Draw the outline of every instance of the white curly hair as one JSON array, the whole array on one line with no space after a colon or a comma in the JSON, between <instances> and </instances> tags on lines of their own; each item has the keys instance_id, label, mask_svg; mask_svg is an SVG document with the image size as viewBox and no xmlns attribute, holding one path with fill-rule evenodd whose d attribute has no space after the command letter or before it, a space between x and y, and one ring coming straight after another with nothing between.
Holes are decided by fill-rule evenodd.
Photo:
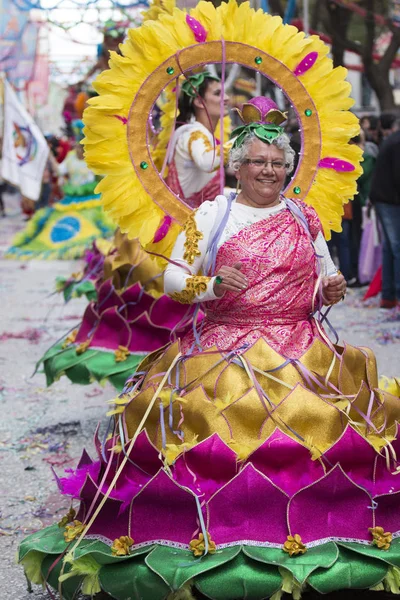
<instances>
[{"instance_id":1,"label":"white curly hair","mask_svg":"<svg viewBox=\"0 0 400 600\"><path fill-rule=\"evenodd\" d=\"M241 145L231 150L229 154L229 165L234 171L238 171L248 156L248 152L253 142L259 138L252 132L251 132L245 136ZM273 140L272 144L284 151L284 159L286 164L288 164L287 170L287 174L291 173L294 166L295 152L290 145L290 140L287 134L284 133Z\"/></svg>"}]
</instances>

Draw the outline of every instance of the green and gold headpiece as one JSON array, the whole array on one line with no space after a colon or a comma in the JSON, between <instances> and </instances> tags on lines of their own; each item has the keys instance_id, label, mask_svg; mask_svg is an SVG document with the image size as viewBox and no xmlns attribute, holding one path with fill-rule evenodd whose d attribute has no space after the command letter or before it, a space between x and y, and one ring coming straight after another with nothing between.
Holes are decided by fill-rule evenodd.
<instances>
[{"instance_id":1,"label":"green and gold headpiece","mask_svg":"<svg viewBox=\"0 0 400 600\"><path fill-rule=\"evenodd\" d=\"M183 93L193 99L198 95L199 89L205 80L206 79L210 79L216 81L221 81L218 77L213 75L207 71L203 71L193 75L188 76L184 82L181 87Z\"/></svg>"},{"instance_id":2,"label":"green and gold headpiece","mask_svg":"<svg viewBox=\"0 0 400 600\"><path fill-rule=\"evenodd\" d=\"M232 132L231 137L234 141L232 148L236 148L240 146L247 135L253 133L257 138L266 143L271 143L285 132L281 125L287 118L287 113L281 112L275 103L270 98L262 97L257 97L242 106L242 110L236 109L240 117L244 124L236 128Z\"/></svg>"}]
</instances>

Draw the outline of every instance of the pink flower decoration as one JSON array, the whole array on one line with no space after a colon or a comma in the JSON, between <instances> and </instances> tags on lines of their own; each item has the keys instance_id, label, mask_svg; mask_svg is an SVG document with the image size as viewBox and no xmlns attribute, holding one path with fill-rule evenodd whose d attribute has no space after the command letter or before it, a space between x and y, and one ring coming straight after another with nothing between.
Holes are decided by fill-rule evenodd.
<instances>
[{"instance_id":1,"label":"pink flower decoration","mask_svg":"<svg viewBox=\"0 0 400 600\"><path fill-rule=\"evenodd\" d=\"M168 215L165 215L161 223L154 236L153 243L157 243L164 239L168 232L172 222L172 218Z\"/></svg>"},{"instance_id":2,"label":"pink flower decoration","mask_svg":"<svg viewBox=\"0 0 400 600\"><path fill-rule=\"evenodd\" d=\"M114 117L121 121L124 125L126 125L128 120L126 117L123 117L119 115L114 115Z\"/></svg>"},{"instance_id":3,"label":"pink flower decoration","mask_svg":"<svg viewBox=\"0 0 400 600\"><path fill-rule=\"evenodd\" d=\"M355 168L353 164L347 161L338 158L332 157L325 157L319 161L319 167L332 169L338 172L351 172L355 170Z\"/></svg>"},{"instance_id":4,"label":"pink flower decoration","mask_svg":"<svg viewBox=\"0 0 400 600\"><path fill-rule=\"evenodd\" d=\"M309 69L313 67L318 57L318 52L315 51L308 54L297 66L294 70L294 74L297 76L300 76L307 72Z\"/></svg>"},{"instance_id":5,"label":"pink flower decoration","mask_svg":"<svg viewBox=\"0 0 400 600\"><path fill-rule=\"evenodd\" d=\"M207 38L208 33L201 23L189 15L187 13L186 18L187 24L192 31L194 35L196 42L201 43L205 42Z\"/></svg>"}]
</instances>

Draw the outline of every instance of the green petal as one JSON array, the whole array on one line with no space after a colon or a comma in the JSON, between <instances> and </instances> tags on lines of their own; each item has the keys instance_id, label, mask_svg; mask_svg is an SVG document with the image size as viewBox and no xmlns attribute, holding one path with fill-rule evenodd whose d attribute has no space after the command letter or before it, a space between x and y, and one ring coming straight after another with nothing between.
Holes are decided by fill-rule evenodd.
<instances>
[{"instance_id":1,"label":"green petal","mask_svg":"<svg viewBox=\"0 0 400 600\"><path fill-rule=\"evenodd\" d=\"M335 543L331 542L320 546L308 549L305 554L290 557L287 553L280 549L272 548L246 546L242 549L246 555L255 560L269 564L274 564L277 566L281 566L289 570L299 583L303 583L312 572L319 568L329 568L335 563L339 555L339 551Z\"/></svg>"},{"instance_id":2,"label":"green petal","mask_svg":"<svg viewBox=\"0 0 400 600\"><path fill-rule=\"evenodd\" d=\"M208 554L200 560L194 556L191 551L175 549L163 546L158 546L146 557L146 564L156 573L174 590L180 589L186 582L200 574L211 570L221 566L230 561L239 554L241 547L239 546L228 548L218 551L214 554Z\"/></svg>"},{"instance_id":3,"label":"green petal","mask_svg":"<svg viewBox=\"0 0 400 600\"><path fill-rule=\"evenodd\" d=\"M101 382L108 378L118 390L122 389L127 379L136 369L138 365L144 358L146 354L130 354L126 360L122 362L116 362L114 352L110 351L109 352L90 349L79 355L76 354L76 345L62 350L62 343L61 343L48 350L38 364L43 363L47 381L47 385L51 385L55 381L59 379L62 375L66 375L72 382L82 385L88 385L94 380Z\"/></svg>"},{"instance_id":4,"label":"green petal","mask_svg":"<svg viewBox=\"0 0 400 600\"><path fill-rule=\"evenodd\" d=\"M386 575L388 570L388 565L381 561L365 556L359 554L339 546L339 555L338 559L330 569L319 569L309 576L308 583L320 593L328 593L340 589L364 589L373 587L380 583Z\"/></svg>"},{"instance_id":5,"label":"green petal","mask_svg":"<svg viewBox=\"0 0 400 600\"><path fill-rule=\"evenodd\" d=\"M199 591L212 600L226 600L229 598L253 600L262 600L271 596L281 587L282 580L277 567L262 564L258 561L254 561L241 552L238 556L228 563L208 573L205 573L195 578L194 582Z\"/></svg>"},{"instance_id":6,"label":"green petal","mask_svg":"<svg viewBox=\"0 0 400 600\"><path fill-rule=\"evenodd\" d=\"M24 569L26 577L31 583L37 584L41 585L43 583L42 568L42 564L44 559L46 555L44 553L34 550L30 550L20 562Z\"/></svg>"},{"instance_id":7,"label":"green petal","mask_svg":"<svg viewBox=\"0 0 400 600\"><path fill-rule=\"evenodd\" d=\"M341 542L339 545L365 556L367 556L381 560L395 566L400 567L400 539L395 539L392 543L389 550L385 551L385 550L380 549L373 545L365 545L354 543L347 543Z\"/></svg>"},{"instance_id":8,"label":"green petal","mask_svg":"<svg viewBox=\"0 0 400 600\"><path fill-rule=\"evenodd\" d=\"M42 563L42 573L44 578L53 589L58 590L59 582L58 584L58 579L61 574L63 563L62 559L59 560L55 566L53 566L56 557L52 556L47 556ZM63 582L61 586L63 600L74 600L74 598L81 586L84 577L72 577ZM71 570L71 565L64 565L63 574L67 574Z\"/></svg>"},{"instance_id":9,"label":"green petal","mask_svg":"<svg viewBox=\"0 0 400 600\"><path fill-rule=\"evenodd\" d=\"M57 524L51 526L30 535L22 541L19 547L19 561L23 560L27 553L33 550L54 555L60 554L65 550L67 546L64 539L64 528L59 528Z\"/></svg>"},{"instance_id":10,"label":"green petal","mask_svg":"<svg viewBox=\"0 0 400 600\"><path fill-rule=\"evenodd\" d=\"M142 600L163 600L171 590L163 580L151 570L147 566L144 562L142 557L138 556L124 562L120 564L103 566L100 572L100 581L102 589L113 597L119 600L139 599Z\"/></svg>"},{"instance_id":11,"label":"green petal","mask_svg":"<svg viewBox=\"0 0 400 600\"><path fill-rule=\"evenodd\" d=\"M152 545L134 550L127 556L114 556L110 547L103 543L95 540L83 540L74 553L75 559L88 555L92 556L98 563L103 565L114 564L118 564L124 561L129 560L136 556L148 554L152 550L154 549L154 545Z\"/></svg>"}]
</instances>

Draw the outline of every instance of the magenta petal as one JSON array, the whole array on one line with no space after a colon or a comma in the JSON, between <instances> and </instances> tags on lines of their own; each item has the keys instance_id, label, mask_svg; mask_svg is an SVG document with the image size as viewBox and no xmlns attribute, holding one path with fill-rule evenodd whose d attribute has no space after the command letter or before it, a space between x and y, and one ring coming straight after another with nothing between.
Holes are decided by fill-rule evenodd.
<instances>
[{"instance_id":1,"label":"magenta petal","mask_svg":"<svg viewBox=\"0 0 400 600\"><path fill-rule=\"evenodd\" d=\"M162 462L159 457L159 452L150 442L146 431L142 431L139 435L129 455L129 458L126 462L111 495L123 501L123 511L130 503L132 497L136 495L158 472L162 466ZM101 491L105 492L114 478L116 472L127 454L128 456L129 444L128 442L125 447L125 453L114 454L112 459L113 463L107 476L104 489ZM110 450L116 444L116 439L110 439L106 445L106 455L111 457Z\"/></svg>"},{"instance_id":2,"label":"magenta petal","mask_svg":"<svg viewBox=\"0 0 400 600\"><path fill-rule=\"evenodd\" d=\"M287 537L286 511L288 498L285 494L250 464L245 466L239 474L216 493L208 503L209 521L209 530L211 537L216 544L235 542L246 540L283 544Z\"/></svg>"},{"instance_id":3,"label":"magenta petal","mask_svg":"<svg viewBox=\"0 0 400 600\"><path fill-rule=\"evenodd\" d=\"M162 462L160 459L160 451L151 443L146 430L142 430L139 434L135 442L134 446L129 455L129 458L144 471L151 476L153 476L159 471L162 466Z\"/></svg>"},{"instance_id":4,"label":"magenta petal","mask_svg":"<svg viewBox=\"0 0 400 600\"><path fill-rule=\"evenodd\" d=\"M165 215L161 223L154 236L153 243L157 243L164 239L166 235L167 235L172 222L172 218L168 215Z\"/></svg>"},{"instance_id":5,"label":"magenta petal","mask_svg":"<svg viewBox=\"0 0 400 600\"><path fill-rule=\"evenodd\" d=\"M374 448L349 425L337 442L325 453L321 457L327 469L328 470L339 463L345 473L356 483L365 487L372 492L374 469L375 460L378 455Z\"/></svg>"},{"instance_id":6,"label":"magenta petal","mask_svg":"<svg viewBox=\"0 0 400 600\"><path fill-rule=\"evenodd\" d=\"M355 166L351 163L342 159L337 158L333 157L325 157L319 161L318 166L324 168L332 169L338 172L351 172L355 170Z\"/></svg>"},{"instance_id":7,"label":"magenta petal","mask_svg":"<svg viewBox=\"0 0 400 600\"><path fill-rule=\"evenodd\" d=\"M129 325L119 313L116 307L111 307L102 313L99 323L91 339L90 346L92 347L105 348L114 350L120 346L128 347L129 345L131 332Z\"/></svg>"},{"instance_id":8,"label":"magenta petal","mask_svg":"<svg viewBox=\"0 0 400 600\"><path fill-rule=\"evenodd\" d=\"M313 67L318 57L318 52L314 51L307 54L307 55L297 66L294 70L294 73L296 76L300 76L307 72L309 69Z\"/></svg>"},{"instance_id":9,"label":"magenta petal","mask_svg":"<svg viewBox=\"0 0 400 600\"><path fill-rule=\"evenodd\" d=\"M236 455L221 439L218 434L214 434L198 444L193 448L178 457L174 465L174 478L179 484L190 488L203 500L208 501L211 496L220 488L237 474L237 466Z\"/></svg>"},{"instance_id":10,"label":"magenta petal","mask_svg":"<svg viewBox=\"0 0 400 600\"><path fill-rule=\"evenodd\" d=\"M196 42L201 43L205 42L207 38L208 33L204 27L199 21L187 14L186 17L186 22L189 27L192 31L194 35Z\"/></svg>"},{"instance_id":11,"label":"magenta petal","mask_svg":"<svg viewBox=\"0 0 400 600\"><path fill-rule=\"evenodd\" d=\"M153 297L146 293L140 284L136 283L124 291L121 295L124 305L124 315L129 322L131 322L135 320L145 313L150 311L155 301Z\"/></svg>"},{"instance_id":12,"label":"magenta petal","mask_svg":"<svg viewBox=\"0 0 400 600\"><path fill-rule=\"evenodd\" d=\"M151 352L157 350L170 341L170 331L164 328L155 329L152 324L147 314L143 314L131 324L131 328L132 334L130 343L128 347L131 352Z\"/></svg>"},{"instance_id":13,"label":"magenta petal","mask_svg":"<svg viewBox=\"0 0 400 600\"><path fill-rule=\"evenodd\" d=\"M78 469L83 467L86 466L92 465L94 461L91 458L86 450L87 449L83 449L80 459L77 466Z\"/></svg>"},{"instance_id":14,"label":"magenta petal","mask_svg":"<svg viewBox=\"0 0 400 600\"><path fill-rule=\"evenodd\" d=\"M142 489L132 501L130 513L132 522L131 535L137 543L148 542L158 540L163 540L187 544L193 539L194 532L198 529L197 518L197 510L195 498L193 494L177 485L167 474L164 470L160 470L156 476Z\"/></svg>"},{"instance_id":15,"label":"magenta petal","mask_svg":"<svg viewBox=\"0 0 400 600\"><path fill-rule=\"evenodd\" d=\"M288 518L292 534L299 534L304 543L330 538L350 538L360 540L370 540L368 528L373 526L372 513L372 499L368 492L355 484L348 478L338 464L323 478L295 494L289 503Z\"/></svg>"},{"instance_id":16,"label":"magenta petal","mask_svg":"<svg viewBox=\"0 0 400 600\"><path fill-rule=\"evenodd\" d=\"M400 523L399 519L400 509L400 492L395 493L391 493L374 497L375 507L376 505L375 514L375 521L377 526L383 527L386 532L395 533L400 530Z\"/></svg>"},{"instance_id":17,"label":"magenta petal","mask_svg":"<svg viewBox=\"0 0 400 600\"><path fill-rule=\"evenodd\" d=\"M109 308L114 306L119 307L123 304L122 300L116 291L114 287L111 278L103 283L100 287L98 291L98 299L96 304L96 308L99 314L101 314Z\"/></svg>"},{"instance_id":18,"label":"magenta petal","mask_svg":"<svg viewBox=\"0 0 400 600\"><path fill-rule=\"evenodd\" d=\"M181 321L189 311L189 307L190 306L178 303L167 296L163 295L154 302L150 313L151 321L157 326L167 328L169 331L175 328Z\"/></svg>"},{"instance_id":19,"label":"magenta petal","mask_svg":"<svg viewBox=\"0 0 400 600\"><path fill-rule=\"evenodd\" d=\"M389 448L387 449L390 459L389 470L385 455L382 449L382 455L377 455L375 471L375 493L378 494L392 493L400 490L400 475L392 474L399 466L400 456L400 439L399 432L397 432L395 440L391 444L392 447L397 458L396 462L394 462Z\"/></svg>"},{"instance_id":20,"label":"magenta petal","mask_svg":"<svg viewBox=\"0 0 400 600\"><path fill-rule=\"evenodd\" d=\"M98 322L99 316L96 311L93 303L90 303L86 309L75 340L77 344L87 341L88 338L96 324Z\"/></svg>"},{"instance_id":21,"label":"magenta petal","mask_svg":"<svg viewBox=\"0 0 400 600\"><path fill-rule=\"evenodd\" d=\"M300 489L323 476L324 472L322 465L319 461L312 461L309 450L302 446L294 440L279 430L277 428L266 441L249 456L246 462L251 464L257 469L272 480L277 486L286 492L290 496Z\"/></svg>"},{"instance_id":22,"label":"magenta petal","mask_svg":"<svg viewBox=\"0 0 400 600\"><path fill-rule=\"evenodd\" d=\"M123 535L127 535L129 526L129 511L121 512L122 503L119 500L108 497L96 518L88 531L88 535L100 535L107 538L111 541ZM100 492L94 506L93 512L89 516L87 513L98 490L97 486L92 479L88 476L84 485L81 491L81 505L76 519L83 521L88 521L103 500L104 495Z\"/></svg>"}]
</instances>

